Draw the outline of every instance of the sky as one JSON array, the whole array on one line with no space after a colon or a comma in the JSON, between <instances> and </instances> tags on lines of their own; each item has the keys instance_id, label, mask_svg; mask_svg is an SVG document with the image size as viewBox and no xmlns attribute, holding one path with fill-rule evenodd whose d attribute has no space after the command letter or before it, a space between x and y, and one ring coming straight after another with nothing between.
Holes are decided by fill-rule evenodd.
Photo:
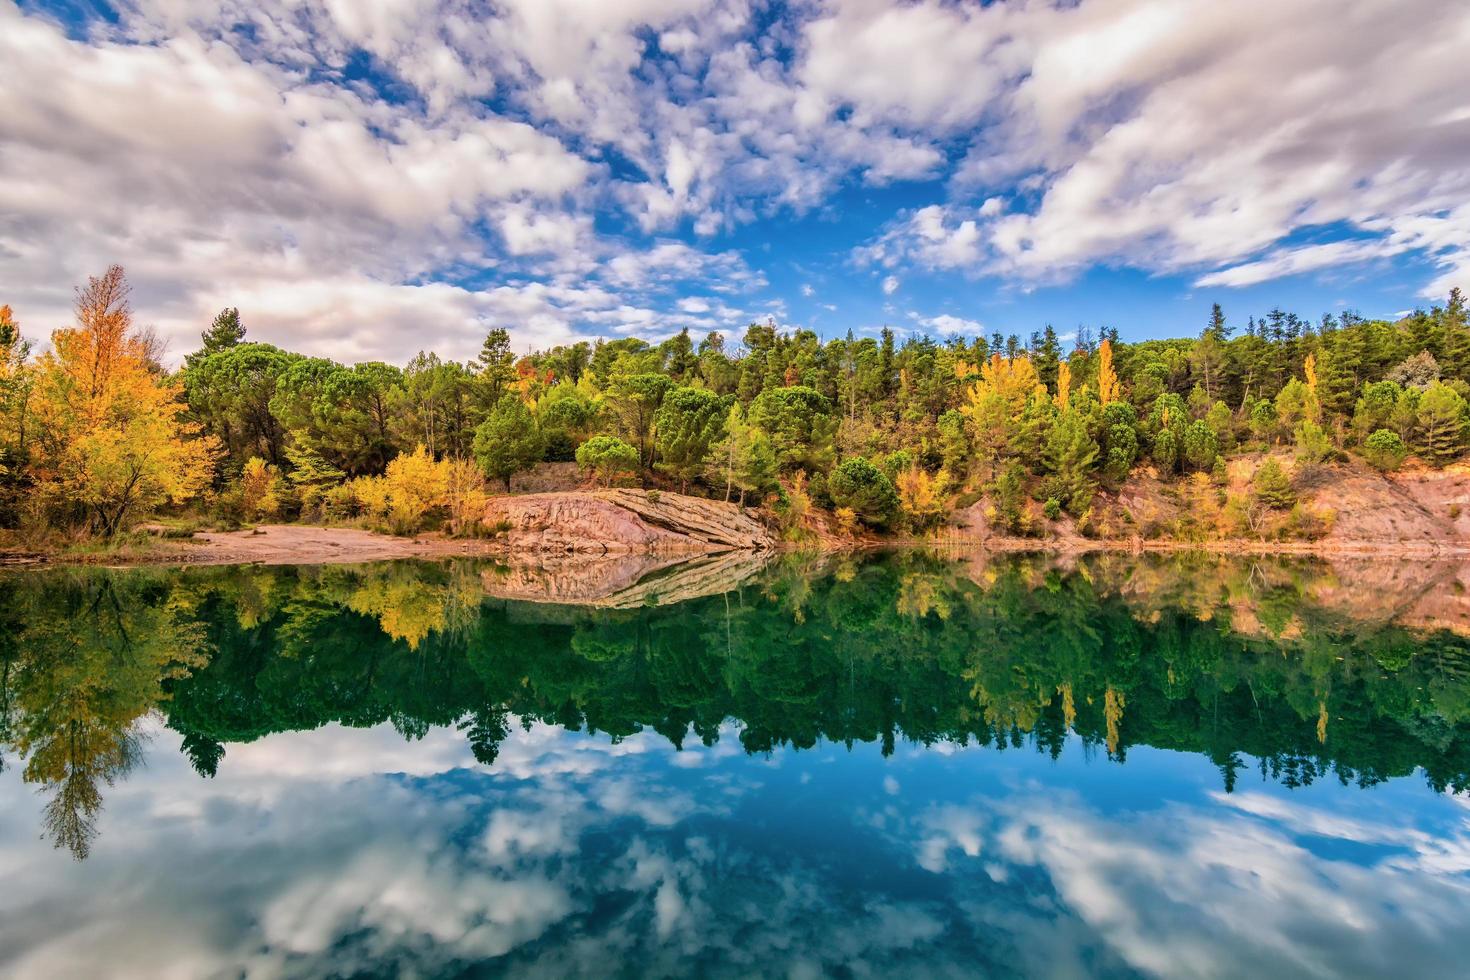
<instances>
[{"instance_id":1,"label":"sky","mask_svg":"<svg viewBox=\"0 0 1470 980\"><path fill-rule=\"evenodd\" d=\"M830 337L881 330L937 335L1114 327L1127 339L1197 334L1217 301L1235 326L1276 306L1310 317L1345 310L1389 318L1470 285L1470 11L1463 0L1073 0L1054 2L662 0L177 0L0 2L0 295L32 339L70 324L74 288L116 261L128 270L138 322L156 327L178 361L220 307L238 306L251 338L341 360L405 360L423 348L466 359L491 327L506 327L520 352L578 339L741 331L754 319Z\"/></svg>"}]
</instances>

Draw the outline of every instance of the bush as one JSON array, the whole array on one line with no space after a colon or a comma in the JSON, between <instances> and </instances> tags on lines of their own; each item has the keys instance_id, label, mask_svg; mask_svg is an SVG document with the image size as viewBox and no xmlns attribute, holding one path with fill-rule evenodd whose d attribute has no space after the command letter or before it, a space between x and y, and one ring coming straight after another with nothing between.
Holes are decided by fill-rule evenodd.
<instances>
[{"instance_id":1,"label":"bush","mask_svg":"<svg viewBox=\"0 0 1470 980\"><path fill-rule=\"evenodd\" d=\"M1184 456L1189 465L1199 471L1209 470L1213 468L1219 449L1219 438L1214 429L1204 420L1195 420L1184 431L1182 448Z\"/></svg>"},{"instance_id":2,"label":"bush","mask_svg":"<svg viewBox=\"0 0 1470 980\"><path fill-rule=\"evenodd\" d=\"M1408 450L1399 435L1387 429L1377 429L1370 434L1362 445L1362 453L1366 461L1376 469L1386 472L1397 470L1408 455Z\"/></svg>"},{"instance_id":3,"label":"bush","mask_svg":"<svg viewBox=\"0 0 1470 980\"><path fill-rule=\"evenodd\" d=\"M855 511L848 507L838 507L833 513L833 526L836 533L844 537L851 537L856 533L858 520Z\"/></svg>"},{"instance_id":4,"label":"bush","mask_svg":"<svg viewBox=\"0 0 1470 980\"><path fill-rule=\"evenodd\" d=\"M276 515L280 508L280 494L282 483L277 468L258 457L252 457L246 462L241 475L241 509L246 519L253 520Z\"/></svg>"},{"instance_id":5,"label":"bush","mask_svg":"<svg viewBox=\"0 0 1470 980\"><path fill-rule=\"evenodd\" d=\"M1043 512L1048 519L1055 521L1061 516L1062 508L1061 503L1054 497L1047 499L1043 507Z\"/></svg>"},{"instance_id":6,"label":"bush","mask_svg":"<svg viewBox=\"0 0 1470 980\"><path fill-rule=\"evenodd\" d=\"M897 493L892 483L883 472L863 457L852 457L842 462L832 473L828 483L829 493L835 505L852 509L864 523L877 527L887 526L897 514L900 504Z\"/></svg>"},{"instance_id":7,"label":"bush","mask_svg":"<svg viewBox=\"0 0 1470 980\"><path fill-rule=\"evenodd\" d=\"M1304 420L1295 430L1294 434L1296 455L1299 461L1309 466L1320 463L1327 459L1334 451L1331 439L1322 427L1314 421Z\"/></svg>"},{"instance_id":8,"label":"bush","mask_svg":"<svg viewBox=\"0 0 1470 980\"><path fill-rule=\"evenodd\" d=\"M1293 506L1296 501L1296 495L1288 476L1277 461L1273 458L1266 461L1257 471L1253 480L1253 491L1257 500L1263 505L1272 509L1284 510Z\"/></svg>"}]
</instances>

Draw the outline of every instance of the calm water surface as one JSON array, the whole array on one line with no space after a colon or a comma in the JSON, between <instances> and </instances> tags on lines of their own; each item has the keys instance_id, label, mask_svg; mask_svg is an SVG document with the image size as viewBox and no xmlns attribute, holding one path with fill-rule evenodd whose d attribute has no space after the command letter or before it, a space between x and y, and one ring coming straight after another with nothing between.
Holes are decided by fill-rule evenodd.
<instances>
[{"instance_id":1,"label":"calm water surface","mask_svg":"<svg viewBox=\"0 0 1470 980\"><path fill-rule=\"evenodd\" d=\"M1039 558L958 561L906 554L661 575L590 608L505 598L561 589L577 575L530 576L476 563L394 563L338 568L57 571L0 578L0 976L406 976L1463 976L1470 894L1470 655L1452 575L1425 568L1348 570L1285 563L1101 558L1059 569Z\"/></svg>"}]
</instances>

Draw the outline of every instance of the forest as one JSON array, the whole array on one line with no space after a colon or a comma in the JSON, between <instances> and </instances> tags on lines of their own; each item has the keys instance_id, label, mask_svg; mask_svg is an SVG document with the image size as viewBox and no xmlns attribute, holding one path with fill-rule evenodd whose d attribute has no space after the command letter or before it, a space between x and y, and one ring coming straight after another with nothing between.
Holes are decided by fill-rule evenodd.
<instances>
[{"instance_id":1,"label":"forest","mask_svg":"<svg viewBox=\"0 0 1470 980\"><path fill-rule=\"evenodd\" d=\"M659 342L627 337L518 353L507 327L489 329L477 358L457 362L423 350L402 366L376 362L347 365L251 340L241 311L227 307L202 329L200 346L171 368L156 334L135 324L125 272L116 265L77 290L74 324L51 332L46 345L10 307L0 307L0 527L29 542L113 539L157 515L232 526L259 521L347 522L398 532L486 533L479 519L486 499L542 463L575 463L588 485L633 484L767 506L788 536L798 539L818 516L835 533L931 533L956 509L982 502L993 527L1034 535L1065 514L1084 535L1107 530L1106 498L1140 470L1205 499L1218 536L1310 536L1315 518L1298 505L1297 486L1315 468L1352 457L1386 472L1407 465L1443 467L1464 454L1470 434L1470 325L1462 292L1391 322L1342 313L1313 320L1280 309L1233 320L1215 303L1197 333L1175 339L1125 341L1115 327L1060 336L1050 325L1024 336L933 337L897 331L822 340L815 332L755 322L739 338L681 332ZM1227 461L1251 453L1260 459L1246 488L1229 486Z\"/></svg>"}]
</instances>

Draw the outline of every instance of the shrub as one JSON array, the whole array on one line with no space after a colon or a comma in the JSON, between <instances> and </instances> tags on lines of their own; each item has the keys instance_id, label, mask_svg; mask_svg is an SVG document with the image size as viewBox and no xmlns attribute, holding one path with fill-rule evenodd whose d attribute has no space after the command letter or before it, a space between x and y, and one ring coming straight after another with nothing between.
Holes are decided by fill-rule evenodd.
<instances>
[{"instance_id":1,"label":"shrub","mask_svg":"<svg viewBox=\"0 0 1470 980\"><path fill-rule=\"evenodd\" d=\"M244 466L240 479L241 509L247 520L255 520L277 514L280 508L281 480L277 468L258 457L251 457Z\"/></svg>"},{"instance_id":2,"label":"shrub","mask_svg":"<svg viewBox=\"0 0 1470 980\"><path fill-rule=\"evenodd\" d=\"M418 445L414 452L401 454L389 462L382 480L387 499L387 516L391 529L397 534L410 534L422 529L432 512L443 506L448 488L448 463L435 461L423 445Z\"/></svg>"},{"instance_id":3,"label":"shrub","mask_svg":"<svg viewBox=\"0 0 1470 980\"><path fill-rule=\"evenodd\" d=\"M833 513L833 523L834 529L839 536L850 537L856 533L858 520L855 511L849 507L838 507Z\"/></svg>"},{"instance_id":4,"label":"shrub","mask_svg":"<svg viewBox=\"0 0 1470 980\"><path fill-rule=\"evenodd\" d=\"M1197 470L1209 470L1213 468L1219 449L1219 438L1215 430L1204 420L1195 420L1184 431L1182 448L1184 456L1189 465Z\"/></svg>"},{"instance_id":5,"label":"shrub","mask_svg":"<svg viewBox=\"0 0 1470 980\"><path fill-rule=\"evenodd\" d=\"M1257 500L1265 506L1273 509L1282 510L1292 507L1296 501L1296 495L1288 476L1277 461L1273 458L1266 461L1256 472L1253 481L1253 491Z\"/></svg>"},{"instance_id":6,"label":"shrub","mask_svg":"<svg viewBox=\"0 0 1470 980\"><path fill-rule=\"evenodd\" d=\"M837 506L851 508L865 524L880 527L887 526L897 514L900 504L897 493L892 483L883 472L863 457L852 457L842 462L832 473L828 482L829 494Z\"/></svg>"},{"instance_id":7,"label":"shrub","mask_svg":"<svg viewBox=\"0 0 1470 980\"><path fill-rule=\"evenodd\" d=\"M1376 469L1386 472L1396 470L1401 466L1409 451L1398 434L1386 429L1377 429L1369 435L1362 445L1362 452L1365 460Z\"/></svg>"},{"instance_id":8,"label":"shrub","mask_svg":"<svg viewBox=\"0 0 1470 980\"><path fill-rule=\"evenodd\" d=\"M1332 441L1324 429L1316 422L1304 419L1294 430L1295 450L1296 456L1301 463L1310 466L1323 462L1333 453Z\"/></svg>"}]
</instances>

